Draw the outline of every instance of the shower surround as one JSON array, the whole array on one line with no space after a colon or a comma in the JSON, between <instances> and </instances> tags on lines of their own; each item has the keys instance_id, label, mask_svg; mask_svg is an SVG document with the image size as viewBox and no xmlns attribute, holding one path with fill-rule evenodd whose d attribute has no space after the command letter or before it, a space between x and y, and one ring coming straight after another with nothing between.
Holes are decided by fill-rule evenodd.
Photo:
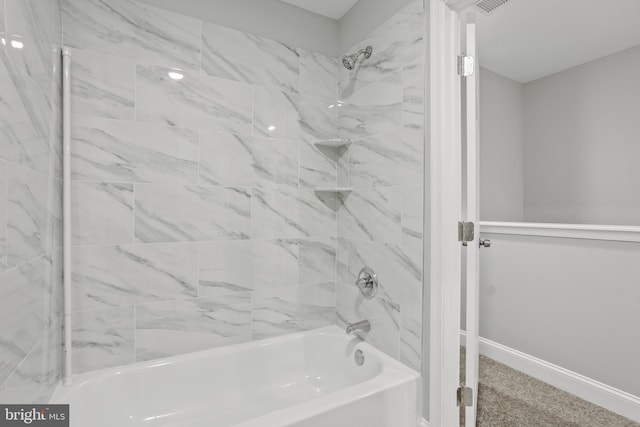
<instances>
[{"instance_id":1,"label":"shower surround","mask_svg":"<svg viewBox=\"0 0 640 427\"><path fill-rule=\"evenodd\" d=\"M337 316L339 325L367 318L372 321L372 329L365 340L417 370L421 370L423 266L423 192L425 133L424 71L426 54L423 1L415 1L402 9L348 51L355 52L369 45L373 46L372 57L360 61L352 72L341 66L339 78L340 95L339 135L354 142L339 160L339 185L353 187L353 192L342 194L338 212ZM362 266L372 267L377 274L381 289L374 300L364 300L353 284Z\"/></svg>"},{"instance_id":2,"label":"shower surround","mask_svg":"<svg viewBox=\"0 0 640 427\"><path fill-rule=\"evenodd\" d=\"M317 196L312 187L336 185L337 163L330 153L321 152L312 142L336 136L338 117L336 105L338 72L336 59L129 0L64 0L63 5L64 43L73 49L72 80L73 315L73 367L77 373L253 340L335 324L335 293L337 201Z\"/></svg>"},{"instance_id":3,"label":"shower surround","mask_svg":"<svg viewBox=\"0 0 640 427\"><path fill-rule=\"evenodd\" d=\"M57 0L0 0L0 153L0 403L44 402L48 400L61 374L62 309L61 305L62 273L61 231L62 227L61 136L60 46L61 42L60 8Z\"/></svg>"},{"instance_id":4,"label":"shower surround","mask_svg":"<svg viewBox=\"0 0 640 427\"><path fill-rule=\"evenodd\" d=\"M355 47L374 46L373 56L348 73L335 58L129 0L63 0L64 44L72 48L73 348L74 374L265 338L368 318L374 326L366 340L419 371L421 339L423 98L423 11L421 1L404 8ZM353 283L360 268L366 264L377 270L382 290L374 301L362 301ZM313 142L340 136L353 141L349 150L321 147ZM329 187L352 185L353 193L339 196L313 191L313 187Z\"/></svg>"}]
</instances>

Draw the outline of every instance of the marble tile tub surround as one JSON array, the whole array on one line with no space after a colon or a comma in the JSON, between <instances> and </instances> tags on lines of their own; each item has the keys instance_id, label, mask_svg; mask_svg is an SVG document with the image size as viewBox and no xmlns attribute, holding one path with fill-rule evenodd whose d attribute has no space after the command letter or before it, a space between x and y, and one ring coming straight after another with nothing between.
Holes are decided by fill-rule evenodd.
<instances>
[{"instance_id":1,"label":"marble tile tub surround","mask_svg":"<svg viewBox=\"0 0 640 427\"><path fill-rule=\"evenodd\" d=\"M129 0L62 0L65 43L73 48L72 119L73 240L73 330L74 372L78 373L324 326L336 323L336 272L338 200L316 194L312 188L337 185L339 157L335 151L316 146L313 142L338 136L338 63L336 59Z\"/></svg>"},{"instance_id":2,"label":"marble tile tub surround","mask_svg":"<svg viewBox=\"0 0 640 427\"><path fill-rule=\"evenodd\" d=\"M0 46L0 370L0 402L6 403L44 402L48 400L61 374L62 326L61 311L62 262L61 243L61 177L60 53L61 39L60 10L58 0L1 0L0 5L0 36L4 42Z\"/></svg>"},{"instance_id":3,"label":"marble tile tub surround","mask_svg":"<svg viewBox=\"0 0 640 427\"><path fill-rule=\"evenodd\" d=\"M372 330L364 339L415 369L420 371L422 323L422 269L424 141L425 126L424 89L424 53L423 2L417 1L405 7L348 51L354 52L369 45L374 46L371 58L361 60L352 72L340 67L339 90L342 105L339 114L339 134L354 141L339 162L339 183L354 188L351 193L341 195L338 217L337 317L340 325L366 318L372 322ZM381 284L378 295L372 300L365 300L352 284L363 265L375 270Z\"/></svg>"}]
</instances>

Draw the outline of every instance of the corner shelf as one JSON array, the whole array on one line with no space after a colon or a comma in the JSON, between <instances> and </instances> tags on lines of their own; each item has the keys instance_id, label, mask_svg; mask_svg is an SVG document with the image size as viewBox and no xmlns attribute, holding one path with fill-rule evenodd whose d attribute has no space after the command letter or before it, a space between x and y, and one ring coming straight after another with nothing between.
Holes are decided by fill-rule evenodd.
<instances>
[{"instance_id":1,"label":"corner shelf","mask_svg":"<svg viewBox=\"0 0 640 427\"><path fill-rule=\"evenodd\" d=\"M351 145L352 141L347 139L335 138L333 139L328 139L316 141L313 143L318 146L319 146L335 148L348 147Z\"/></svg>"},{"instance_id":2,"label":"corner shelf","mask_svg":"<svg viewBox=\"0 0 640 427\"><path fill-rule=\"evenodd\" d=\"M353 188L349 187L316 187L312 190L315 192L334 193L344 193L351 192Z\"/></svg>"}]
</instances>

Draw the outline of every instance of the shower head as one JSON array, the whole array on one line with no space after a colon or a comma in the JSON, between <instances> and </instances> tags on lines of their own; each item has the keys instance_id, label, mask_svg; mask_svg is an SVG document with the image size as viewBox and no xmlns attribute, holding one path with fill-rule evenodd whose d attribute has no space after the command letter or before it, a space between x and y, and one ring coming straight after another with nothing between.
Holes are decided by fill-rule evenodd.
<instances>
[{"instance_id":1,"label":"shower head","mask_svg":"<svg viewBox=\"0 0 640 427\"><path fill-rule=\"evenodd\" d=\"M366 59L370 58L373 52L372 46L367 46L366 48L362 49L354 54L348 55L343 56L342 61L344 67L348 70L353 70L360 55L364 55L365 60Z\"/></svg>"}]
</instances>

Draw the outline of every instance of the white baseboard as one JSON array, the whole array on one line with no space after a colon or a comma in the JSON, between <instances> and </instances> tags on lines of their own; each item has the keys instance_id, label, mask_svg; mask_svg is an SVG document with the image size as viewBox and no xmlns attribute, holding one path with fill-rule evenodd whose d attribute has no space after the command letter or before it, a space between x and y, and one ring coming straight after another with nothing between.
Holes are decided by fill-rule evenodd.
<instances>
[{"instance_id":1,"label":"white baseboard","mask_svg":"<svg viewBox=\"0 0 640 427\"><path fill-rule=\"evenodd\" d=\"M562 390L637 422L640 422L640 397L625 392L569 370L484 338L480 338L479 347L480 354L515 369ZM461 341L464 345L466 335L461 331Z\"/></svg>"}]
</instances>

